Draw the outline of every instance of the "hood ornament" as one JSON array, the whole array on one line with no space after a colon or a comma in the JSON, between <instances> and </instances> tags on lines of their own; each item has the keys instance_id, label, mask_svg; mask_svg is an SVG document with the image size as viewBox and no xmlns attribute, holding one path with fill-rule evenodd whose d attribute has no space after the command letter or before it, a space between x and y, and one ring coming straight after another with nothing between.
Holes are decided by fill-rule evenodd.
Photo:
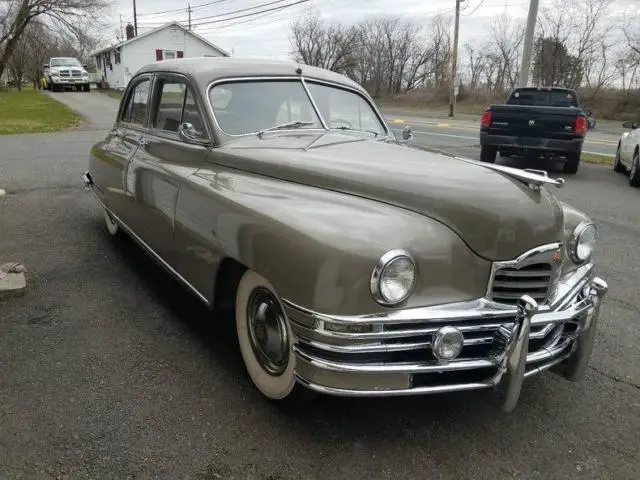
<instances>
[{"instance_id":1,"label":"hood ornament","mask_svg":"<svg viewBox=\"0 0 640 480\"><path fill-rule=\"evenodd\" d=\"M557 188L562 188L565 184L565 180L562 178L554 179L549 177L546 171L531 169L520 169L499 165L491 164L457 156L454 158L470 163L488 168L508 175L513 178L517 179L526 183L532 190L539 190L543 184L553 185Z\"/></svg>"}]
</instances>

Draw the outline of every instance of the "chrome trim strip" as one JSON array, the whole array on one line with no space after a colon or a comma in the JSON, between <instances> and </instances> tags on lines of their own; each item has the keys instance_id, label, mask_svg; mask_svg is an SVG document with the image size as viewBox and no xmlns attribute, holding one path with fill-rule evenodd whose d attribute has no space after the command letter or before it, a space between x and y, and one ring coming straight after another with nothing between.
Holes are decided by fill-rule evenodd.
<instances>
[{"instance_id":1,"label":"chrome trim strip","mask_svg":"<svg viewBox=\"0 0 640 480\"><path fill-rule=\"evenodd\" d=\"M301 83L313 107L316 114L320 120L322 125L325 130L329 130L329 127L326 122L319 109L319 108L308 87L303 76L300 76Z\"/></svg>"},{"instance_id":2,"label":"chrome trim strip","mask_svg":"<svg viewBox=\"0 0 640 480\"><path fill-rule=\"evenodd\" d=\"M126 225L121 219L110 210L105 205L92 188L89 189L99 203L109 214L116 223L121 227L154 259L175 278L191 291L208 307L210 306L209 300L203 295L181 275L174 269L158 254Z\"/></svg>"},{"instance_id":3,"label":"chrome trim strip","mask_svg":"<svg viewBox=\"0 0 640 480\"><path fill-rule=\"evenodd\" d=\"M421 373L455 371L472 370L478 368L493 368L499 366L498 359L484 359L458 360L450 361L446 363L436 364L414 363L380 364L372 364L344 363L318 358L304 351L296 344L293 349L297 356L314 366L324 370L347 373L360 373L375 374L398 373Z\"/></svg>"},{"instance_id":4,"label":"chrome trim strip","mask_svg":"<svg viewBox=\"0 0 640 480\"><path fill-rule=\"evenodd\" d=\"M300 384L313 391L324 394L336 396L361 397L390 397L412 395L424 395L438 393L457 392L490 388L494 386L490 381L462 384L422 387L418 387L406 389L380 390L353 390L324 386L312 383L296 374L296 379Z\"/></svg>"}]
</instances>

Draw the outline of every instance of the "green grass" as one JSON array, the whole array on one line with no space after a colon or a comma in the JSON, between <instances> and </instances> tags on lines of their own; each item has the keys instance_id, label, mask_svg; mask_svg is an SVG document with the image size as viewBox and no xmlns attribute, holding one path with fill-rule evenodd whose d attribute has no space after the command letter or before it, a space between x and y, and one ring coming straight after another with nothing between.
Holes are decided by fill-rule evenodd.
<instances>
[{"instance_id":1,"label":"green grass","mask_svg":"<svg viewBox=\"0 0 640 480\"><path fill-rule=\"evenodd\" d=\"M588 153L583 152L581 156L581 160L589 163L607 165L613 165L614 160L614 156L610 156Z\"/></svg>"},{"instance_id":2,"label":"green grass","mask_svg":"<svg viewBox=\"0 0 640 480\"><path fill-rule=\"evenodd\" d=\"M12 90L6 91L0 91L0 134L13 134L47 132L55 132L81 123L80 118L72 111L62 104L33 89L28 89L21 91Z\"/></svg>"},{"instance_id":3,"label":"green grass","mask_svg":"<svg viewBox=\"0 0 640 480\"><path fill-rule=\"evenodd\" d=\"M112 90L114 89L110 89L106 91L106 93L108 96L117 100L121 100L123 92L124 91Z\"/></svg>"}]
</instances>

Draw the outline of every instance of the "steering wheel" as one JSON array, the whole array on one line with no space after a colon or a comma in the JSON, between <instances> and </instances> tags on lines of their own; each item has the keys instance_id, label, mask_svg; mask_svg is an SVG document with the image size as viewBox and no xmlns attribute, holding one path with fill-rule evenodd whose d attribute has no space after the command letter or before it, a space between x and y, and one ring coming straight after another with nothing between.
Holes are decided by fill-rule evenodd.
<instances>
[{"instance_id":1,"label":"steering wheel","mask_svg":"<svg viewBox=\"0 0 640 480\"><path fill-rule=\"evenodd\" d=\"M331 127L333 128L337 128L333 126L336 123L341 123L346 124L347 127L352 128L353 128L353 124L349 121L345 119L341 118L336 118L331 121Z\"/></svg>"}]
</instances>

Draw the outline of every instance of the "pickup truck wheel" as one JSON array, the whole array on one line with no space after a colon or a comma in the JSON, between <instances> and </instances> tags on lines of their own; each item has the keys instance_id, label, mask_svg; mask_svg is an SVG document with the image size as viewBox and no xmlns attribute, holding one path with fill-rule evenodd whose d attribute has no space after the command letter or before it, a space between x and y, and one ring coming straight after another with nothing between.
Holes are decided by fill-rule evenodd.
<instances>
[{"instance_id":1,"label":"pickup truck wheel","mask_svg":"<svg viewBox=\"0 0 640 480\"><path fill-rule=\"evenodd\" d=\"M83 85L83 91L86 92L90 92L91 88L90 89L90 84L88 83Z\"/></svg>"},{"instance_id":2,"label":"pickup truck wheel","mask_svg":"<svg viewBox=\"0 0 640 480\"><path fill-rule=\"evenodd\" d=\"M613 168L615 172L620 173L626 173L626 169L622 163L621 161L620 154L620 146L618 146L617 149L615 158L614 162L614 166Z\"/></svg>"},{"instance_id":3,"label":"pickup truck wheel","mask_svg":"<svg viewBox=\"0 0 640 480\"><path fill-rule=\"evenodd\" d=\"M564 165L563 171L564 173L573 174L577 173L579 166L580 162L581 152L573 153L574 152L566 154L566 161Z\"/></svg>"},{"instance_id":4,"label":"pickup truck wheel","mask_svg":"<svg viewBox=\"0 0 640 480\"><path fill-rule=\"evenodd\" d=\"M272 285L254 271L247 270L242 277L237 288L235 311L236 329L240 349L247 372L256 388L268 399L288 403L303 402L315 396L312 392L296 382L295 367L296 359L293 350L293 337L289 321L282 304Z\"/></svg>"},{"instance_id":5,"label":"pickup truck wheel","mask_svg":"<svg viewBox=\"0 0 640 480\"><path fill-rule=\"evenodd\" d=\"M497 148L488 146L482 146L481 149L480 161L482 162L489 163L495 163L496 158L497 154Z\"/></svg>"},{"instance_id":6,"label":"pickup truck wheel","mask_svg":"<svg viewBox=\"0 0 640 480\"><path fill-rule=\"evenodd\" d=\"M636 150L633 159L630 171L629 172L629 184L634 187L640 186L640 154L638 150Z\"/></svg>"}]
</instances>

